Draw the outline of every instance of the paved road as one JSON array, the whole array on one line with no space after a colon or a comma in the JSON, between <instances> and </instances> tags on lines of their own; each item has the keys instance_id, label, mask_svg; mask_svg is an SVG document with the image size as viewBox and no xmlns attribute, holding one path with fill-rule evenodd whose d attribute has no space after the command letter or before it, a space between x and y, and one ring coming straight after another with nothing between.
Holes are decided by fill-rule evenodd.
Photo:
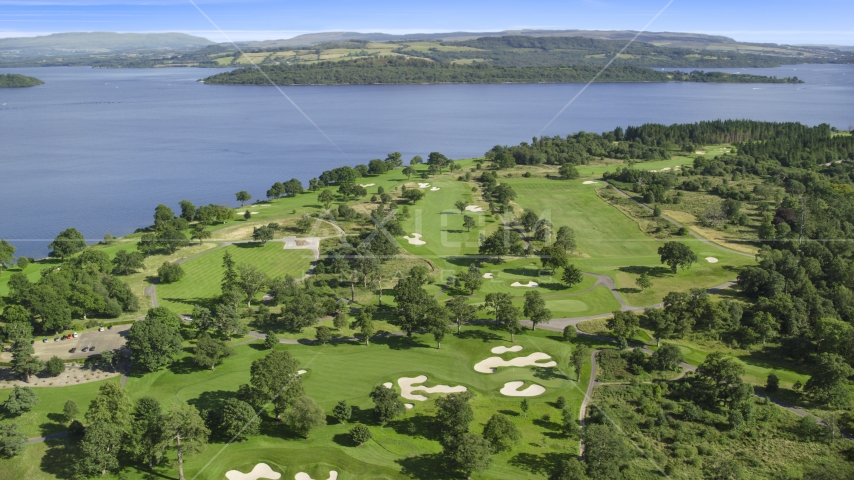
<instances>
[{"instance_id":1,"label":"paved road","mask_svg":"<svg viewBox=\"0 0 854 480\"><path fill-rule=\"evenodd\" d=\"M67 431L61 431L63 432L58 432L38 437L34 437L27 440L25 444L33 444L42 442L66 437L68 433Z\"/></svg>"}]
</instances>

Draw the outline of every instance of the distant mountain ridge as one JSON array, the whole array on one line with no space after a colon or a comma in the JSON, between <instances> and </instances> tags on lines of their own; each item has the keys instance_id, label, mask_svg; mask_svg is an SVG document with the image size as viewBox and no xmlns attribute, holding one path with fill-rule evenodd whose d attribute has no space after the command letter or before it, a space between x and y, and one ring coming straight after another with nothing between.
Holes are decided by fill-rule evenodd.
<instances>
[{"instance_id":1,"label":"distant mountain ridge","mask_svg":"<svg viewBox=\"0 0 854 480\"><path fill-rule=\"evenodd\" d=\"M487 32L454 32L398 34L346 32L325 32L304 34L289 39L243 42L237 44L249 48L267 48L309 46L323 43L356 40L379 42L410 40L455 41L468 40L485 37L516 36L579 36L597 39L620 40L630 40L640 32L627 30L581 30L577 29L565 30L544 30L524 29ZM705 47L711 44L733 44L739 42L729 37L712 35L674 32L643 32L638 36L637 41L659 45L675 46L693 48Z\"/></svg>"},{"instance_id":2,"label":"distant mountain ridge","mask_svg":"<svg viewBox=\"0 0 854 480\"><path fill-rule=\"evenodd\" d=\"M44 36L11 38L0 39L0 55L32 56L50 54L85 54L131 52L143 52L196 49L215 44L208 39L181 33L125 33L103 32L71 32L53 34Z\"/></svg>"}]
</instances>

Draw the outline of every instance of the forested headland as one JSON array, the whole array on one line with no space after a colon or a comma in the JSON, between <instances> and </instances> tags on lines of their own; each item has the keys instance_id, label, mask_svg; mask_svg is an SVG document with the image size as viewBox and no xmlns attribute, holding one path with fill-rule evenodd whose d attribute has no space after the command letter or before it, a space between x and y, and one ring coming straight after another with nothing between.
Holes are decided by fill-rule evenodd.
<instances>
[{"instance_id":1,"label":"forested headland","mask_svg":"<svg viewBox=\"0 0 854 480\"><path fill-rule=\"evenodd\" d=\"M16 74L0 74L0 88L8 88L31 87L44 84L42 80L32 77Z\"/></svg>"},{"instance_id":2,"label":"forested headland","mask_svg":"<svg viewBox=\"0 0 854 480\"><path fill-rule=\"evenodd\" d=\"M208 84L225 85L270 85L271 81L277 85L411 84L430 84L453 83L480 84L515 83L584 83L595 77L595 82L660 82L679 81L692 82L763 83L799 83L798 78L778 78L747 75L728 74L717 72L708 73L696 71L688 73L682 72L669 73L641 67L627 66L610 67L597 76L600 67L586 65L519 67L496 66L481 62L469 64L454 64L396 57L374 57L348 61L308 64L248 67L207 77L204 82Z\"/></svg>"}]
</instances>

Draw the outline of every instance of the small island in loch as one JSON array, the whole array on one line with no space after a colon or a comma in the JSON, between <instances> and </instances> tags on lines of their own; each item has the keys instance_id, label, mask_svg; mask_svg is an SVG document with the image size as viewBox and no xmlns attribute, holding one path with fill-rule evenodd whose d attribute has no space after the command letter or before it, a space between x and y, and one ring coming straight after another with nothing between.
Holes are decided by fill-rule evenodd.
<instances>
[{"instance_id":1,"label":"small island in loch","mask_svg":"<svg viewBox=\"0 0 854 480\"><path fill-rule=\"evenodd\" d=\"M18 74L0 74L0 88L7 88L30 87L45 84L42 80L36 78Z\"/></svg>"}]
</instances>

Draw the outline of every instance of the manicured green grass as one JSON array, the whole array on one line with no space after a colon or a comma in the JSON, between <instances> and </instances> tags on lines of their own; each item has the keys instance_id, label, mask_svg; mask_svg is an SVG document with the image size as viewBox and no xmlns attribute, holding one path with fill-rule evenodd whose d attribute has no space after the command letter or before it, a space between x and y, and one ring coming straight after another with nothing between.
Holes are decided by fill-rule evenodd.
<instances>
[{"instance_id":1,"label":"manicured green grass","mask_svg":"<svg viewBox=\"0 0 854 480\"><path fill-rule=\"evenodd\" d=\"M435 394L426 402L412 402L416 407L384 428L374 424L369 409L373 407L368 395L373 387L405 376L428 375L428 384L466 385L475 395L471 402L475 413L472 431L479 433L490 416L499 411L510 416L524 435L521 443L510 452L494 456L494 464L481 478L542 478L533 461L542 462L548 456L577 453L577 442L557 433L560 412L552 404L560 394L577 411L589 376L589 365L578 383L567 367L572 346L559 340L556 332L528 331L515 339L525 349L501 357L510 358L540 351L550 354L559 366L553 369L503 368L491 375L474 372L474 364L492 355L491 347L510 344L508 334L485 327L464 327L462 336L449 335L438 350L430 335L414 336L411 344L404 336L375 340L370 347L359 344L332 344L324 346L283 345L277 347L291 352L307 372L303 377L305 391L329 414L337 401L346 400L355 407L353 422L362 422L370 426L374 439L360 447L351 446L345 435L353 423L345 426L328 417L328 425L315 430L309 440L295 438L285 427L271 420L264 420L261 434L241 443L209 445L205 451L188 459L184 469L188 477L219 479L228 469L250 470L256 463L265 462L289 478L301 470L311 473L314 478L325 478L331 468L340 472L342 479L395 478L436 478L437 460L434 455L442 450L433 424ZM239 385L248 382L250 362L269 353L256 343L234 347L236 353L213 371L197 369L186 356L165 370L129 378L125 388L133 399L151 395L167 405L178 399L204 408L216 406L221 400L234 396ZM27 435L46 433L38 425L53 424L66 399L73 398L83 411L102 382L60 389L37 388L43 402L27 415ZM60 458L60 448L46 450L45 445L29 446L21 459L0 461L0 480L19 478L51 452ZM520 398L504 397L497 392L505 382L517 380L536 383L548 388L544 395L529 399L531 408L526 419L519 413ZM118 478L146 478L143 472L128 467ZM157 475L175 476L174 466L157 467ZM33 474L25 478L55 478L44 474Z\"/></svg>"},{"instance_id":2,"label":"manicured green grass","mask_svg":"<svg viewBox=\"0 0 854 480\"><path fill-rule=\"evenodd\" d=\"M37 387L33 388L40 400L39 404L32 410L16 417L5 416L2 422L10 422L17 423L22 431L29 437L34 437L65 430L67 426L61 416L66 400L73 399L77 404L82 414L96 394L100 385L106 382L116 382L120 379L116 377L110 379L77 385L62 387ZM0 403L4 402L12 391L11 387L7 385L0 389Z\"/></svg>"},{"instance_id":3,"label":"manicured green grass","mask_svg":"<svg viewBox=\"0 0 854 480\"><path fill-rule=\"evenodd\" d=\"M517 178L506 179L518 193L517 203L523 207L532 209L542 217L550 218L555 227L569 226L575 230L578 249L571 261L585 271L609 275L614 278L626 301L633 305L642 306L658 303L667 292L675 290L684 291L693 288L708 288L736 279L738 268L755 262L752 258L736 255L692 238L681 238L677 240L690 246L700 259L692 268L673 274L661 263L657 250L664 242L649 237L640 230L636 223L619 210L598 197L594 190L602 185L584 185L580 180L566 181L537 178ZM633 283L643 271L652 276L653 287L641 293ZM712 264L705 260L706 256L718 258L719 262Z\"/></svg>"},{"instance_id":4,"label":"manicured green grass","mask_svg":"<svg viewBox=\"0 0 854 480\"><path fill-rule=\"evenodd\" d=\"M253 243L228 246L190 260L181 265L185 272L185 277L175 283L158 285L157 290L159 303L178 313L190 313L194 304L206 301L219 294L223 271L222 260L226 251L231 254L236 264L248 263L257 267L272 278L289 275L299 280L305 275L313 258L311 250L284 250L281 243L271 242L264 245ZM260 299L264 292L260 292L255 299Z\"/></svg>"}]
</instances>

